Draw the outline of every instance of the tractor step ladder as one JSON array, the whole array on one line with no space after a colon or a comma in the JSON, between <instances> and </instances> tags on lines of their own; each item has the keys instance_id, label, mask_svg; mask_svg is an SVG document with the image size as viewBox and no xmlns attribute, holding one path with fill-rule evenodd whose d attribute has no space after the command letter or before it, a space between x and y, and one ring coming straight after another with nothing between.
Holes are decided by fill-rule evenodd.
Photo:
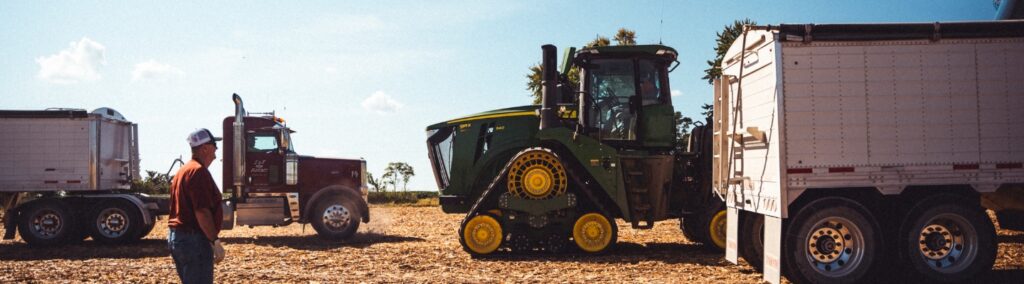
<instances>
[{"instance_id":1,"label":"tractor step ladder","mask_svg":"<svg viewBox=\"0 0 1024 284\"><path fill-rule=\"evenodd\" d=\"M629 205L631 216L631 227L637 229L649 229L653 227L654 222L652 213L650 212L652 207L650 201L648 190L644 176L644 172L636 169L643 167L643 163L637 158L634 163L627 163L632 168L627 168L624 182L628 196Z\"/></svg>"}]
</instances>

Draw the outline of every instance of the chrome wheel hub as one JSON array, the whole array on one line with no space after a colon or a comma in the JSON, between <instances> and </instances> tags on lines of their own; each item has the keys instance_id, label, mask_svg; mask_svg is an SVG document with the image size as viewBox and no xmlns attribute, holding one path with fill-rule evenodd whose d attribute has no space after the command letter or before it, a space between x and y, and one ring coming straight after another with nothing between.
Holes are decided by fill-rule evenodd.
<instances>
[{"instance_id":1,"label":"chrome wheel hub","mask_svg":"<svg viewBox=\"0 0 1024 284\"><path fill-rule=\"evenodd\" d=\"M807 260L819 273L833 277L845 275L857 267L864 255L864 238L860 230L852 225L850 221L844 218L833 217L820 221L811 232L806 241L807 247Z\"/></svg>"},{"instance_id":2,"label":"chrome wheel hub","mask_svg":"<svg viewBox=\"0 0 1024 284\"><path fill-rule=\"evenodd\" d=\"M956 272L966 268L977 253L977 236L972 226L962 216L951 214L940 214L930 219L918 234L918 250L921 256L931 268L940 271Z\"/></svg>"},{"instance_id":3,"label":"chrome wheel hub","mask_svg":"<svg viewBox=\"0 0 1024 284\"><path fill-rule=\"evenodd\" d=\"M126 233L128 226L128 220L126 212L118 208L107 208L98 214L97 221L97 225L100 233L105 237L112 238L120 237Z\"/></svg>"},{"instance_id":4,"label":"chrome wheel hub","mask_svg":"<svg viewBox=\"0 0 1024 284\"><path fill-rule=\"evenodd\" d=\"M52 238L60 231L63 225L62 221L59 215L52 211L44 211L37 215L33 218L32 227L35 235L42 238Z\"/></svg>"},{"instance_id":5,"label":"chrome wheel hub","mask_svg":"<svg viewBox=\"0 0 1024 284\"><path fill-rule=\"evenodd\" d=\"M338 204L327 207L323 213L323 223L329 227L333 230L341 230L347 227L351 219L349 210L343 206Z\"/></svg>"}]
</instances>

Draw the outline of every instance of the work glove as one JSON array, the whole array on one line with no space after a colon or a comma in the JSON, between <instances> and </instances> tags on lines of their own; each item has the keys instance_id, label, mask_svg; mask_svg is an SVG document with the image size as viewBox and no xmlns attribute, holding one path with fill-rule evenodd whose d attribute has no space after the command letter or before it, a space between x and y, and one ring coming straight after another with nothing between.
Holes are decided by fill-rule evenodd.
<instances>
[{"instance_id":1,"label":"work glove","mask_svg":"<svg viewBox=\"0 0 1024 284\"><path fill-rule=\"evenodd\" d=\"M212 246L214 259L214 263L217 264L224 260L225 256L225 252L223 247L219 239L212 242Z\"/></svg>"}]
</instances>

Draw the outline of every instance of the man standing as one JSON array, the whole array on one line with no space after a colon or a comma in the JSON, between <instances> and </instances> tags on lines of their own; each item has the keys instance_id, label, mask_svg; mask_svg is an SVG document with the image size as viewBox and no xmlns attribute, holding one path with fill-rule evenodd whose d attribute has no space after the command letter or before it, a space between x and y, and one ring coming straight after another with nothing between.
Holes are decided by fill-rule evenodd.
<instances>
[{"instance_id":1,"label":"man standing","mask_svg":"<svg viewBox=\"0 0 1024 284\"><path fill-rule=\"evenodd\" d=\"M191 147L192 159L183 165L174 177L170 187L170 201L168 245L179 277L182 283L212 283L214 262L220 262L224 257L224 251L217 236L221 228L223 217L221 202L222 196L208 168L216 156L217 144L222 139L214 136L205 128L191 133L187 140Z\"/></svg>"}]
</instances>

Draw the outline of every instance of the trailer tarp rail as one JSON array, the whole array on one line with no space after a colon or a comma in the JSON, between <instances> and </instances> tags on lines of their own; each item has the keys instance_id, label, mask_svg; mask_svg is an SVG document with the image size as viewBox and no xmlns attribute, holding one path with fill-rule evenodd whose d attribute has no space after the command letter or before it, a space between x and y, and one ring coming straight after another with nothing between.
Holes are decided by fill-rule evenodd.
<instances>
[{"instance_id":1,"label":"trailer tarp rail","mask_svg":"<svg viewBox=\"0 0 1024 284\"><path fill-rule=\"evenodd\" d=\"M1003 21L953 22L868 24L782 24L778 26L781 41L854 41L877 40L902 40L925 39L936 40L948 38L983 38L1016 37L1024 36L1024 20L1007 20Z\"/></svg>"}]
</instances>

